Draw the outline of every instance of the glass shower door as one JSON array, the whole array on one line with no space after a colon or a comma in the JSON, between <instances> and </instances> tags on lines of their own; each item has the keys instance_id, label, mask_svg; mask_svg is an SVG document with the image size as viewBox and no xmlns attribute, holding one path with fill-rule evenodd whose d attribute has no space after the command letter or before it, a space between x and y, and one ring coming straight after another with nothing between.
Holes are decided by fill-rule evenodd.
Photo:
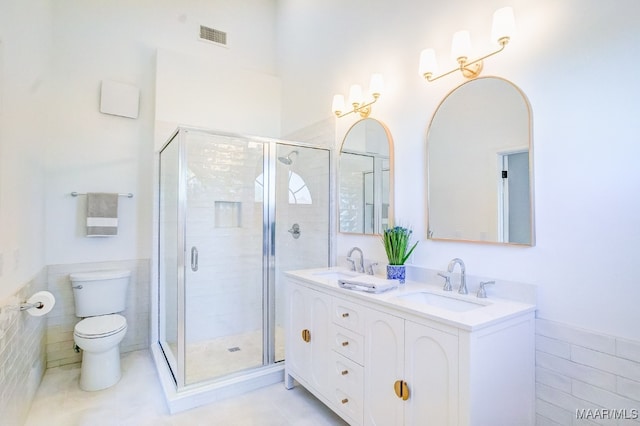
<instances>
[{"instance_id":1,"label":"glass shower door","mask_svg":"<svg viewBox=\"0 0 640 426\"><path fill-rule=\"evenodd\" d=\"M175 379L178 369L178 336L180 323L178 306L179 292L179 285L181 270L180 265L179 222L180 160L180 145L179 136L177 133L160 153L160 182L158 216L159 220L158 238L159 288L159 299L160 305L158 322L159 330L159 343Z\"/></svg>"},{"instance_id":2,"label":"glass shower door","mask_svg":"<svg viewBox=\"0 0 640 426\"><path fill-rule=\"evenodd\" d=\"M325 267L329 266L330 198L330 151L325 149L283 144L276 145L275 177L275 255L273 260L275 267L275 326L274 335L275 347L274 354L276 362L284 360L285 286L284 272L290 270Z\"/></svg>"},{"instance_id":3,"label":"glass shower door","mask_svg":"<svg viewBox=\"0 0 640 426\"><path fill-rule=\"evenodd\" d=\"M263 335L264 265L263 221L264 214L263 187L265 144L241 138L188 131L185 147L186 198L184 315L185 345L184 380L186 385L264 365Z\"/></svg>"}]
</instances>

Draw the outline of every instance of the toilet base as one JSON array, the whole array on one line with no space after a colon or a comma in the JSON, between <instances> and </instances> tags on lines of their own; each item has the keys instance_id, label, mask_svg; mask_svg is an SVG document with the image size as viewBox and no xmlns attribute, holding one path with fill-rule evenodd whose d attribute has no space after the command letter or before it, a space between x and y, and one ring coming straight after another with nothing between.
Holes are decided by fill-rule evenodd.
<instances>
[{"instance_id":1,"label":"toilet base","mask_svg":"<svg viewBox=\"0 0 640 426\"><path fill-rule=\"evenodd\" d=\"M87 391L95 391L105 389L115 385L121 378L120 354L118 344L116 346L104 352L93 352L83 351L80 379L80 389Z\"/></svg>"}]
</instances>

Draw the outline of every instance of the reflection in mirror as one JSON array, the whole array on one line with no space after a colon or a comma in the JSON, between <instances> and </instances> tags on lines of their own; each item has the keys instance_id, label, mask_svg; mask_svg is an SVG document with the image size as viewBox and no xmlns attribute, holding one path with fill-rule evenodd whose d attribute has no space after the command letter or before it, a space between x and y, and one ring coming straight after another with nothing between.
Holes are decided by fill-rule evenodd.
<instances>
[{"instance_id":1,"label":"reflection in mirror","mask_svg":"<svg viewBox=\"0 0 640 426\"><path fill-rule=\"evenodd\" d=\"M390 134L384 125L375 119L368 118L356 122L346 134L340 153L338 184L339 203L339 232L365 234L381 234L388 226L391 216L393 196L392 191L392 142Z\"/></svg>"},{"instance_id":2,"label":"reflection in mirror","mask_svg":"<svg viewBox=\"0 0 640 426\"><path fill-rule=\"evenodd\" d=\"M441 103L433 116L427 137L428 175L428 238L527 245L534 245L532 144L531 135L531 116L529 103L519 88L504 79L492 77L485 77L467 82L452 91Z\"/></svg>"}]
</instances>

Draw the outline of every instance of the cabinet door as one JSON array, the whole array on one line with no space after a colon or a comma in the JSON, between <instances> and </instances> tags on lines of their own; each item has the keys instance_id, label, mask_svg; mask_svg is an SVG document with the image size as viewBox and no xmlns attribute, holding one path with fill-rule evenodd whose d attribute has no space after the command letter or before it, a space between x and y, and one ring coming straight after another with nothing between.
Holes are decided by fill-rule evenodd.
<instances>
[{"instance_id":1,"label":"cabinet door","mask_svg":"<svg viewBox=\"0 0 640 426\"><path fill-rule=\"evenodd\" d=\"M405 379L409 387L410 397L407 401L405 415L406 425L437 426L458 425L458 341L457 336L427 326L405 321Z\"/></svg>"},{"instance_id":2,"label":"cabinet door","mask_svg":"<svg viewBox=\"0 0 640 426\"><path fill-rule=\"evenodd\" d=\"M308 289L290 282L288 288L288 312L286 336L286 365L288 370L297 374L302 375L310 371L310 345L303 339L302 334L303 330L311 328Z\"/></svg>"},{"instance_id":3,"label":"cabinet door","mask_svg":"<svg viewBox=\"0 0 640 426\"><path fill-rule=\"evenodd\" d=\"M366 313L364 366L365 374L365 424L384 426L403 424L403 411L405 402L396 395L394 388L395 381L404 380L404 320L392 315L372 310Z\"/></svg>"},{"instance_id":4,"label":"cabinet door","mask_svg":"<svg viewBox=\"0 0 640 426\"><path fill-rule=\"evenodd\" d=\"M327 395L330 387L330 376L329 372L330 364L330 344L329 340L331 319L331 298L324 294L313 290L309 290L310 332L310 348L309 359L310 367L309 371L310 375L309 379L312 386L319 390L322 394Z\"/></svg>"},{"instance_id":5,"label":"cabinet door","mask_svg":"<svg viewBox=\"0 0 640 426\"><path fill-rule=\"evenodd\" d=\"M286 351L286 370L295 374L304 382L303 384L325 395L329 388L329 334L331 303L331 298L324 294L290 282L288 296L287 342Z\"/></svg>"}]
</instances>

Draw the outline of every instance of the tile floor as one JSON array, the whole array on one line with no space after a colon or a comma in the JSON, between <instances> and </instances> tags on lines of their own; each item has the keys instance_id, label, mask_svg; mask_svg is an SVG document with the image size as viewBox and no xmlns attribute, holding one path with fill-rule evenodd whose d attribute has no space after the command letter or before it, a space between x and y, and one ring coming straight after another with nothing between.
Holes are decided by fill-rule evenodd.
<instances>
[{"instance_id":1,"label":"tile floor","mask_svg":"<svg viewBox=\"0 0 640 426\"><path fill-rule=\"evenodd\" d=\"M217 377L226 374L262 365L263 346L262 342L263 336L261 329L249 332L202 341L187 343L185 364L186 374L186 383L191 384ZM283 327L277 327L275 334L275 360L283 360L285 353L284 344L284 331ZM168 343L173 354L177 354L177 344ZM212 359L219 360L215 364L208 361ZM236 348L236 351L230 351L229 348Z\"/></svg>"},{"instance_id":2,"label":"tile floor","mask_svg":"<svg viewBox=\"0 0 640 426\"><path fill-rule=\"evenodd\" d=\"M218 425L233 426L264 426L281 425L310 426L347 425L342 420L303 388L299 386L288 392L281 382L243 395L172 415L168 412L150 353L145 350L123 354L122 359L123 376L119 383L108 389L95 392L85 392L79 389L78 382L80 370L78 365L53 368L47 370L33 402L26 426L212 426Z\"/></svg>"}]
</instances>

